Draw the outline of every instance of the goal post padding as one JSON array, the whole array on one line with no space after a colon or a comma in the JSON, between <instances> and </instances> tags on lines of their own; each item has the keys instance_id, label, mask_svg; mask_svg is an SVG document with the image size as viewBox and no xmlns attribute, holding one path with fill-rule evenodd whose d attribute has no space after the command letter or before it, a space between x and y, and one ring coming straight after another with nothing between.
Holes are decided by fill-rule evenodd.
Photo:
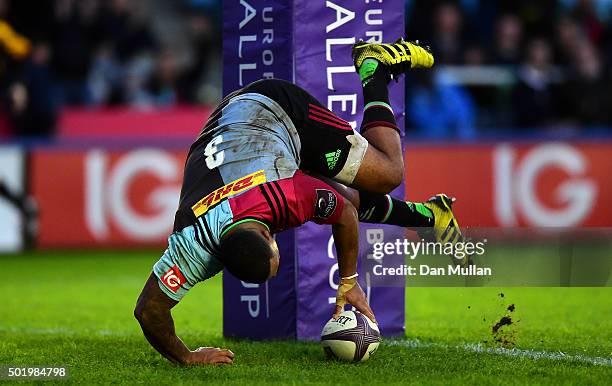
<instances>
[{"instance_id":1,"label":"goal post padding","mask_svg":"<svg viewBox=\"0 0 612 386\"><path fill-rule=\"evenodd\" d=\"M353 68L350 52L352 43L360 39L379 42L393 40L404 34L404 1L364 0L360 1L290 0L223 0L223 58L224 62L223 87L225 94L260 79L274 77L292 81L307 90L331 110L358 128L362 117L363 104L359 79ZM276 235L282 257L278 276L262 285L245 284L225 272L223 278L223 330L225 336L255 339L293 338L301 340L318 339L322 328L333 312L338 279L337 264L330 227L309 223L299 228ZM405 297L404 278L396 278L391 286L372 286L369 275L360 275L360 282L378 319L384 337L404 335ZM405 230L399 227L360 224L360 265L376 263L367 257L375 241L393 241L404 236ZM404 86L401 81L390 85L392 107L403 132L404 120ZM392 194L398 198L403 197L403 185Z\"/></svg>"}]
</instances>

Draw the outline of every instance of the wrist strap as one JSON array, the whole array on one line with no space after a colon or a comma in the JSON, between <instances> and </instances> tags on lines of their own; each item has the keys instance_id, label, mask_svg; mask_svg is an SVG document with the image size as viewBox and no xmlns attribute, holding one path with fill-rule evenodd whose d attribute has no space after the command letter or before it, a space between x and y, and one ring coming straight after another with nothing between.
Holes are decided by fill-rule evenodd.
<instances>
[{"instance_id":1,"label":"wrist strap","mask_svg":"<svg viewBox=\"0 0 612 386\"><path fill-rule=\"evenodd\" d=\"M341 280L348 280L353 279L359 276L359 274L357 273L354 274L346 277L341 277Z\"/></svg>"}]
</instances>

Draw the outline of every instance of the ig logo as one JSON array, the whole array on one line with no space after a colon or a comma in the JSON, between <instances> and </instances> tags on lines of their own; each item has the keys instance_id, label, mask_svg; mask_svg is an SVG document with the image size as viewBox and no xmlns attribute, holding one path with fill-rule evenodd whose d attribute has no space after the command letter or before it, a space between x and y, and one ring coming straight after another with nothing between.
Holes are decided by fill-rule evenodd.
<instances>
[{"instance_id":1,"label":"ig logo","mask_svg":"<svg viewBox=\"0 0 612 386\"><path fill-rule=\"evenodd\" d=\"M593 181L583 177L588 165L582 154L570 145L553 143L538 146L529 151L521 160L517 160L514 149L508 145L502 145L496 148L493 155L495 183L495 213L498 220L503 226L516 226L519 212L531 225L546 227L564 227L577 225L591 212L597 193L597 188ZM561 208L552 208L545 206L537 195L536 190L538 178L550 168L562 169L569 177L554 190L549 193L560 203L566 204Z\"/></svg>"}]
</instances>

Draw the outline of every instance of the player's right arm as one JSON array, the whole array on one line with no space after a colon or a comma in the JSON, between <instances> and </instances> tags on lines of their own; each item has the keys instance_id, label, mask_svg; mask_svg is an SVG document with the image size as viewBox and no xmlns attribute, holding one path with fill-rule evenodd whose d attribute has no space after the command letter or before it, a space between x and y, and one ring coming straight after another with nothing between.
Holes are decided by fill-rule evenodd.
<instances>
[{"instance_id":1,"label":"player's right arm","mask_svg":"<svg viewBox=\"0 0 612 386\"><path fill-rule=\"evenodd\" d=\"M356 208L349 199L343 197L329 185L320 179L310 176L298 171L292 179L295 196L299 213L297 216L303 221L312 221L319 224L331 224L334 241L336 248L340 280L336 300L336 307L333 317L337 317L343 310L347 303L352 305L359 311L366 315L372 321L376 320L372 310L369 305L366 297L357 280L358 239L358 217Z\"/></svg>"},{"instance_id":2,"label":"player's right arm","mask_svg":"<svg viewBox=\"0 0 612 386\"><path fill-rule=\"evenodd\" d=\"M172 362L184 365L211 364L229 364L233 363L234 354L229 350L209 347L204 347L191 351L176 334L171 310L178 302L170 298L160 289L157 277L152 273L149 277L138 299L134 314L139 323L148 342L162 355Z\"/></svg>"},{"instance_id":3,"label":"player's right arm","mask_svg":"<svg viewBox=\"0 0 612 386\"><path fill-rule=\"evenodd\" d=\"M364 314L371 320L376 323L374 314L367 301L366 295L360 286L357 280L357 268L358 246L358 219L356 209L348 199L340 197L345 202L342 206L342 212L336 221L332 223L332 231L337 252L338 266L338 271L340 279L336 300L336 307L333 317L336 318L344 309L347 303L353 305L356 309Z\"/></svg>"}]
</instances>

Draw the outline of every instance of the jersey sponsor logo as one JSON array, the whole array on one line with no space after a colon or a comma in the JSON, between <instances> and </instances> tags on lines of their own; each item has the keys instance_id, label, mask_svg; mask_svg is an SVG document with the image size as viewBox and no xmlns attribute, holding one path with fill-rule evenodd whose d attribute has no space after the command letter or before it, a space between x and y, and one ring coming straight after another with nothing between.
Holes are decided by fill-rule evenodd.
<instances>
[{"instance_id":1,"label":"jersey sponsor logo","mask_svg":"<svg viewBox=\"0 0 612 386\"><path fill-rule=\"evenodd\" d=\"M260 170L258 171L236 180L224 186L219 188L205 196L205 197L192 206L192 210L196 217L199 217L206 213L210 208L223 200L258 185L266 182L266 178L264 170Z\"/></svg>"},{"instance_id":2,"label":"jersey sponsor logo","mask_svg":"<svg viewBox=\"0 0 612 386\"><path fill-rule=\"evenodd\" d=\"M334 211L337 206L337 197L335 193L329 190L325 189L316 189L317 198L316 202L315 213L315 217L323 219L329 218L334 212Z\"/></svg>"},{"instance_id":3,"label":"jersey sponsor logo","mask_svg":"<svg viewBox=\"0 0 612 386\"><path fill-rule=\"evenodd\" d=\"M341 153L341 152L340 148L336 151L325 154L326 159L329 170L333 170L336 165Z\"/></svg>"},{"instance_id":4,"label":"jersey sponsor logo","mask_svg":"<svg viewBox=\"0 0 612 386\"><path fill-rule=\"evenodd\" d=\"M172 291L176 293L181 286L181 285L185 283L186 281L184 277L177 266L175 265L165 272L161 279L165 286Z\"/></svg>"}]
</instances>

